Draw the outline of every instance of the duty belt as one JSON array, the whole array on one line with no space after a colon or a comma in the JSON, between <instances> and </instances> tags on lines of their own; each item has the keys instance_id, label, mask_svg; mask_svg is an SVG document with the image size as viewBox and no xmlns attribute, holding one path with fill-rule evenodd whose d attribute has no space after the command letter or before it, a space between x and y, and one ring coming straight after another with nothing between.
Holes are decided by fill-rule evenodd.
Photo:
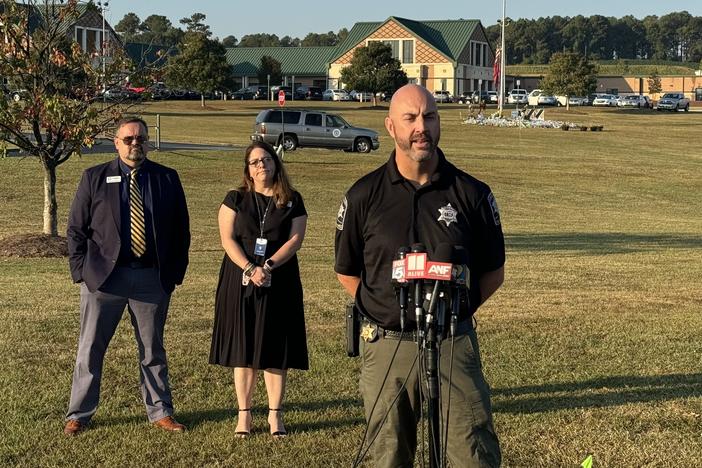
<instances>
[{"instance_id":1,"label":"duty belt","mask_svg":"<svg viewBox=\"0 0 702 468\"><path fill-rule=\"evenodd\" d=\"M400 339L404 341L417 341L417 329L402 331L387 329L363 319L361 326L361 339L367 342L375 342L378 338L395 339ZM464 335L474 328L471 317L457 323L455 336ZM443 329L443 339L449 336L450 330L448 326Z\"/></svg>"}]
</instances>

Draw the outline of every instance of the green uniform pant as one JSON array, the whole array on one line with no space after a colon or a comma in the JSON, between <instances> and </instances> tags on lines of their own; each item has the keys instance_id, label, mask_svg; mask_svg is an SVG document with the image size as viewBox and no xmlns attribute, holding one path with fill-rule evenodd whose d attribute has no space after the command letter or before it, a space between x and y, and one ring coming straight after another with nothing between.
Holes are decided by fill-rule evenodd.
<instances>
[{"instance_id":1,"label":"green uniform pant","mask_svg":"<svg viewBox=\"0 0 702 468\"><path fill-rule=\"evenodd\" d=\"M419 420L421 403L417 344L412 341L402 341L396 356L391 360L399 340L381 337L373 342L361 342L362 367L360 381L360 388L364 401L369 441L377 435L371 450L374 467L412 467L417 443L417 424ZM455 338L449 403L449 375L451 355L451 338L442 341L439 367L442 417L441 424L445 427L447 410L450 404L448 431L447 457L452 468L467 467L498 467L501 463L501 454L497 437L493 426L489 387L483 376L476 333L472 330ZM390 365L389 374L381 391L381 385ZM381 423L387 413L387 420Z\"/></svg>"}]
</instances>

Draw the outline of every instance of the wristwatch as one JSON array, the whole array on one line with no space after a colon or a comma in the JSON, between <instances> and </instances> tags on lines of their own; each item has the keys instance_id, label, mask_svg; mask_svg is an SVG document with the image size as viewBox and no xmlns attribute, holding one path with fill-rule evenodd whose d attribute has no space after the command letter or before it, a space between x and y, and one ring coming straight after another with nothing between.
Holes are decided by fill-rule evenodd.
<instances>
[{"instance_id":1,"label":"wristwatch","mask_svg":"<svg viewBox=\"0 0 702 468\"><path fill-rule=\"evenodd\" d=\"M264 269L265 269L269 272L272 270L275 264L275 263L272 259L268 258L264 263Z\"/></svg>"}]
</instances>

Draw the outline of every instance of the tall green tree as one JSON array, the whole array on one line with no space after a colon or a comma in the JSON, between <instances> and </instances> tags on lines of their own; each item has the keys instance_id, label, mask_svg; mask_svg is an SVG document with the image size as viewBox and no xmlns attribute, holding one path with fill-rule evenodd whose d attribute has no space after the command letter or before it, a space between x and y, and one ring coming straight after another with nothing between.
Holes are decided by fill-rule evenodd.
<instances>
[{"instance_id":1,"label":"tall green tree","mask_svg":"<svg viewBox=\"0 0 702 468\"><path fill-rule=\"evenodd\" d=\"M221 40L222 45L226 48L231 48L236 47L238 43L238 39L234 36L232 35L228 35Z\"/></svg>"},{"instance_id":2,"label":"tall green tree","mask_svg":"<svg viewBox=\"0 0 702 468\"><path fill-rule=\"evenodd\" d=\"M239 47L274 47L279 45L279 39L277 35L273 34L261 33L257 33L259 34L246 35L242 37L239 43Z\"/></svg>"},{"instance_id":3,"label":"tall green tree","mask_svg":"<svg viewBox=\"0 0 702 468\"><path fill-rule=\"evenodd\" d=\"M231 68L225 59L226 50L222 44L217 41L209 39L206 35L198 32L190 32L185 34L184 40L179 49L179 53L169 58L166 74L166 81L170 86L195 90L201 94L201 106L205 107L205 94L213 91L226 89L230 85L231 75Z\"/></svg>"},{"instance_id":4,"label":"tall green tree","mask_svg":"<svg viewBox=\"0 0 702 468\"><path fill-rule=\"evenodd\" d=\"M359 47L355 49L350 65L341 70L341 81L350 89L365 92L372 92L374 97L374 106L376 103L376 94L380 92L393 92L408 82L407 75L401 68L400 62L392 57L392 48L388 45L375 41L370 43L365 47Z\"/></svg>"},{"instance_id":5,"label":"tall green tree","mask_svg":"<svg viewBox=\"0 0 702 468\"><path fill-rule=\"evenodd\" d=\"M121 37L124 42L130 42L134 40L140 33L139 27L141 23L140 18L133 12L128 13L115 25L114 30L119 33Z\"/></svg>"},{"instance_id":6,"label":"tall green tree","mask_svg":"<svg viewBox=\"0 0 702 468\"><path fill-rule=\"evenodd\" d=\"M150 15L140 24L139 29L142 33L139 37L139 41L145 43L149 43L167 46L176 46L183 38L184 33L181 29L174 27L168 18L162 15Z\"/></svg>"},{"instance_id":7,"label":"tall green tree","mask_svg":"<svg viewBox=\"0 0 702 468\"><path fill-rule=\"evenodd\" d=\"M263 56L261 59L261 63L258 69L258 82L262 84L265 83L282 83L282 78L281 63L275 59L269 56ZM268 81L269 76L270 80Z\"/></svg>"},{"instance_id":8,"label":"tall green tree","mask_svg":"<svg viewBox=\"0 0 702 468\"><path fill-rule=\"evenodd\" d=\"M552 55L548 73L541 82L541 87L548 93L553 95L566 96L566 104L569 96L583 96L595 91L597 79L597 67L586 59L583 55L570 52L557 52Z\"/></svg>"},{"instance_id":9,"label":"tall green tree","mask_svg":"<svg viewBox=\"0 0 702 468\"><path fill-rule=\"evenodd\" d=\"M111 48L112 57L105 64L105 73L103 77L100 57L82 51L79 45L67 37L64 25L75 23L79 16L76 0L69 0L65 3L53 0L44 1L26 0L22 5L9 0L2 3L3 9L0 13L0 33L4 39L0 44L0 73L14 89L21 90L19 101L0 98L0 140L3 146L11 143L38 160L44 175L44 188L43 233L57 237L57 206L56 192L57 168L74 154L80 154L83 147L92 145L97 135L107 131L128 107L119 102L106 105L92 103L103 87L110 87L119 81L123 71L128 69L129 63L118 47Z\"/></svg>"},{"instance_id":10,"label":"tall green tree","mask_svg":"<svg viewBox=\"0 0 702 468\"><path fill-rule=\"evenodd\" d=\"M209 26L203 22L206 18L205 14L196 12L192 14L190 18L181 18L180 23L186 26L186 32L191 32L203 34L207 37L211 37L212 33Z\"/></svg>"}]
</instances>

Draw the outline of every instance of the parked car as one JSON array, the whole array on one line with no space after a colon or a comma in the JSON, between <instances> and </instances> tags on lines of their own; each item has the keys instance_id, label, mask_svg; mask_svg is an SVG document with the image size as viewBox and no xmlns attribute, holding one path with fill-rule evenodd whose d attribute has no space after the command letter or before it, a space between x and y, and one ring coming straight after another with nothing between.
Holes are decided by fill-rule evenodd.
<instances>
[{"instance_id":1,"label":"parked car","mask_svg":"<svg viewBox=\"0 0 702 468\"><path fill-rule=\"evenodd\" d=\"M498 95L497 91L487 91L488 97L488 102L493 103L497 103L498 101Z\"/></svg>"},{"instance_id":2,"label":"parked car","mask_svg":"<svg viewBox=\"0 0 702 468\"><path fill-rule=\"evenodd\" d=\"M326 101L350 101L351 98L346 90L340 89L326 89L322 95L322 99Z\"/></svg>"},{"instance_id":3,"label":"parked car","mask_svg":"<svg viewBox=\"0 0 702 468\"><path fill-rule=\"evenodd\" d=\"M299 147L307 147L334 148L363 153L368 153L379 148L379 134L374 130L352 126L340 116L326 112L301 109L266 109L257 115L254 126L254 131L251 136L251 140L264 141L273 145L282 145L286 151L292 151Z\"/></svg>"},{"instance_id":4,"label":"parked car","mask_svg":"<svg viewBox=\"0 0 702 468\"><path fill-rule=\"evenodd\" d=\"M255 100L268 99L268 88L265 86L256 85L252 85L245 88L242 88L234 92L231 97L236 100Z\"/></svg>"},{"instance_id":5,"label":"parked car","mask_svg":"<svg viewBox=\"0 0 702 468\"><path fill-rule=\"evenodd\" d=\"M568 105L573 106L589 105L588 98L581 96L571 96L559 95L555 96L557 101L557 106L564 106Z\"/></svg>"},{"instance_id":6,"label":"parked car","mask_svg":"<svg viewBox=\"0 0 702 468\"><path fill-rule=\"evenodd\" d=\"M103 99L111 101L126 101L135 100L139 99L139 94L135 92L128 88L122 87L114 87L106 90L98 99Z\"/></svg>"},{"instance_id":7,"label":"parked car","mask_svg":"<svg viewBox=\"0 0 702 468\"><path fill-rule=\"evenodd\" d=\"M598 106L617 107L617 96L609 94L600 94L593 100L592 105L594 106Z\"/></svg>"},{"instance_id":8,"label":"parked car","mask_svg":"<svg viewBox=\"0 0 702 468\"><path fill-rule=\"evenodd\" d=\"M618 101L618 107L626 107L647 108L651 107L651 102L649 96L639 95L629 95L624 97Z\"/></svg>"},{"instance_id":9,"label":"parked car","mask_svg":"<svg viewBox=\"0 0 702 468\"><path fill-rule=\"evenodd\" d=\"M456 102L463 104L468 104L466 103L472 102L473 92L471 91L465 91L456 97Z\"/></svg>"},{"instance_id":10,"label":"parked car","mask_svg":"<svg viewBox=\"0 0 702 468\"><path fill-rule=\"evenodd\" d=\"M507 104L528 104L528 92L524 89L520 89L516 88L511 90L507 96Z\"/></svg>"},{"instance_id":11,"label":"parked car","mask_svg":"<svg viewBox=\"0 0 702 468\"><path fill-rule=\"evenodd\" d=\"M555 106L558 102L555 96L545 94L541 89L534 89L527 97L527 101L530 106L548 105Z\"/></svg>"},{"instance_id":12,"label":"parked car","mask_svg":"<svg viewBox=\"0 0 702 468\"><path fill-rule=\"evenodd\" d=\"M292 99L293 94L292 89L292 87L288 86L277 85L271 87L271 93L273 101L278 99L279 91L283 90L285 94L285 99L288 100Z\"/></svg>"},{"instance_id":13,"label":"parked car","mask_svg":"<svg viewBox=\"0 0 702 468\"><path fill-rule=\"evenodd\" d=\"M440 103L449 103L453 102L453 96L452 96L450 91L446 90L437 90L435 91L434 91L433 95L435 102Z\"/></svg>"},{"instance_id":14,"label":"parked car","mask_svg":"<svg viewBox=\"0 0 702 468\"><path fill-rule=\"evenodd\" d=\"M364 92L353 90L349 93L349 94L352 100L366 102L372 101L373 99L373 93L369 92Z\"/></svg>"},{"instance_id":15,"label":"parked car","mask_svg":"<svg viewBox=\"0 0 702 468\"><path fill-rule=\"evenodd\" d=\"M321 88L313 86L308 86L304 85L299 87L295 90L295 99L314 100L322 100L323 96L323 93Z\"/></svg>"},{"instance_id":16,"label":"parked car","mask_svg":"<svg viewBox=\"0 0 702 468\"><path fill-rule=\"evenodd\" d=\"M658 111L665 110L676 111L682 109L687 112L689 109L689 99L685 97L684 93L665 93L662 98L658 101L657 108Z\"/></svg>"}]
</instances>

